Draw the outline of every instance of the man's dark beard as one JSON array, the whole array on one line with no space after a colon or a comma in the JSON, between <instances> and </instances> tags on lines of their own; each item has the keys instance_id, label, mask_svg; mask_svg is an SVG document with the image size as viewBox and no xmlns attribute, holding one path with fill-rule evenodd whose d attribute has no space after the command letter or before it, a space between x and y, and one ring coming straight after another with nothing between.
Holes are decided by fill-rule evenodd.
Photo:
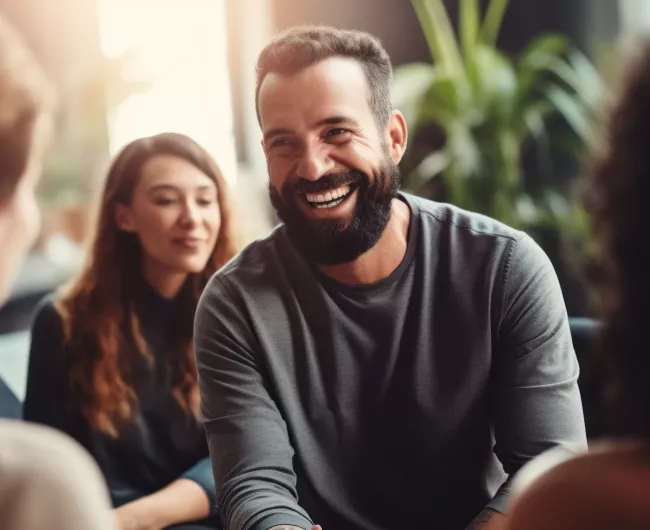
<instances>
[{"instance_id":1,"label":"man's dark beard","mask_svg":"<svg viewBox=\"0 0 650 530\"><path fill-rule=\"evenodd\" d=\"M315 181L302 180L294 184L283 186L282 195L274 188L269 186L270 199L279 218L286 226L289 237L298 250L309 260L322 265L333 265L351 262L372 248L382 235L390 219L392 199L396 198L401 182L399 168L391 162L385 161L373 184L370 184L368 176L360 172L326 175ZM306 217L297 203L305 192L314 193L334 189L345 184L358 188L356 210L352 218L344 221L316 220Z\"/></svg>"}]
</instances>

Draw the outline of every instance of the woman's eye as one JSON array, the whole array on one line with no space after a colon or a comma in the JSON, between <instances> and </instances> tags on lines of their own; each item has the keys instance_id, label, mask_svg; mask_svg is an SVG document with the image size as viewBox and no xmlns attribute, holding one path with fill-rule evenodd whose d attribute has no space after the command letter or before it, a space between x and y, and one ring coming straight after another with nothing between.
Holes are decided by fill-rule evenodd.
<instances>
[{"instance_id":1,"label":"woman's eye","mask_svg":"<svg viewBox=\"0 0 650 530\"><path fill-rule=\"evenodd\" d=\"M212 199L198 199L197 202L198 205L203 207L207 207L210 206L216 202Z\"/></svg>"},{"instance_id":2,"label":"woman's eye","mask_svg":"<svg viewBox=\"0 0 650 530\"><path fill-rule=\"evenodd\" d=\"M153 200L156 205L163 206L167 206L172 204L176 201L172 198L162 197L160 197Z\"/></svg>"}]
</instances>

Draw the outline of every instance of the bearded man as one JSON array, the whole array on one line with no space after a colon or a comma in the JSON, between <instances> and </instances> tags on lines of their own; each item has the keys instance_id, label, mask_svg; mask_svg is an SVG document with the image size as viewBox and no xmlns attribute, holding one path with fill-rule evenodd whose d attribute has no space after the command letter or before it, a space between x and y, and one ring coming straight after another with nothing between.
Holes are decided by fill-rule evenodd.
<instances>
[{"instance_id":1,"label":"bearded man","mask_svg":"<svg viewBox=\"0 0 650 530\"><path fill-rule=\"evenodd\" d=\"M561 290L549 259L527 235L483 216L400 192L399 162L408 143L404 116L390 105L391 61L378 40L367 33L323 27L298 27L279 35L259 56L256 102L270 182L270 198L282 223L265 239L253 243L213 277L203 294L196 317L195 344L204 423L209 442L222 521L228 530L309 529L316 523L325 530L496 529L505 527L509 481L522 465L551 446L562 445L574 450L586 447L584 423L577 382L578 370Z\"/></svg>"}]
</instances>

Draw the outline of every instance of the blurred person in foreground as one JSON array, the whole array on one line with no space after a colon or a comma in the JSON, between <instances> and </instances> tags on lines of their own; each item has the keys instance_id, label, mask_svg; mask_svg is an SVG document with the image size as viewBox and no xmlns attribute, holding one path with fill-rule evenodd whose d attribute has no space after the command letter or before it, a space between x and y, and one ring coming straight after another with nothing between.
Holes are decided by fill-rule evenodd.
<instances>
[{"instance_id":1,"label":"blurred person in foreground","mask_svg":"<svg viewBox=\"0 0 650 530\"><path fill-rule=\"evenodd\" d=\"M76 278L41 306L33 326L24 414L25 419L58 428L75 438L95 457L105 477L123 530L153 530L189 522L176 528L217 528L215 488L204 430L199 420L199 395L192 341L194 312L200 294L210 276L237 252L233 206L225 179L211 156L193 140L181 134L166 133L133 141L118 154L107 173L88 259Z\"/></svg>"},{"instance_id":2,"label":"blurred person in foreground","mask_svg":"<svg viewBox=\"0 0 650 530\"><path fill-rule=\"evenodd\" d=\"M110 511L108 494L100 473L92 458L73 440L51 429L15 421L0 420L0 528L10 530L110 530L115 528L115 521ZM52 102L51 89L35 59L12 27L0 15L0 306L7 300L11 284L39 231L40 217L35 194L41 171L41 165L52 116Z\"/></svg>"},{"instance_id":3,"label":"blurred person in foreground","mask_svg":"<svg viewBox=\"0 0 650 530\"><path fill-rule=\"evenodd\" d=\"M528 480L513 508L512 530L638 530L650 528L650 350L648 343L648 316L650 312L650 247L647 242L650 228L650 41L645 41L637 50L637 55L629 63L620 94L612 110L605 137L606 144L590 175L586 206L591 216L593 233L598 243L599 280L597 285L604 303L602 330L597 344L596 359L606 377L604 392L609 401L610 423L618 438L595 446L589 454L568 460L544 472L546 458L530 464L525 472L535 478Z\"/></svg>"},{"instance_id":4,"label":"blurred person in foreground","mask_svg":"<svg viewBox=\"0 0 650 530\"><path fill-rule=\"evenodd\" d=\"M210 281L198 306L195 335L204 423L209 441L222 517L228 530L307 529L318 523L325 530L362 530L503 528L509 489L508 477L543 450L559 444L578 450L587 445L577 381L578 371L564 303L555 272L543 251L525 234L483 216L400 192L399 162L407 146L407 129L402 114L390 106L391 62L378 40L367 33L315 27L295 28L277 37L262 52L258 61L257 105L270 181L270 198L283 223L267 238L250 245Z\"/></svg>"}]
</instances>

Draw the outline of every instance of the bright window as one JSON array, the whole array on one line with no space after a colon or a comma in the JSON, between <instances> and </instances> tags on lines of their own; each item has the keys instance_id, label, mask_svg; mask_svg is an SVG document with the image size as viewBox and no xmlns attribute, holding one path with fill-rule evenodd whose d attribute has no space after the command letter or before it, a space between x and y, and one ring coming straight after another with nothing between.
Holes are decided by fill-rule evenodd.
<instances>
[{"instance_id":1,"label":"bright window","mask_svg":"<svg viewBox=\"0 0 650 530\"><path fill-rule=\"evenodd\" d=\"M225 0L99 0L99 21L102 51L109 57L118 57L128 51L134 54L133 73L136 77L144 74L152 82L148 91L131 95L109 112L108 121L110 150L113 154L127 143L139 137L170 131L187 134L203 145L215 158L228 179L233 182L236 172L236 161L227 56L227 42Z\"/></svg>"}]
</instances>

